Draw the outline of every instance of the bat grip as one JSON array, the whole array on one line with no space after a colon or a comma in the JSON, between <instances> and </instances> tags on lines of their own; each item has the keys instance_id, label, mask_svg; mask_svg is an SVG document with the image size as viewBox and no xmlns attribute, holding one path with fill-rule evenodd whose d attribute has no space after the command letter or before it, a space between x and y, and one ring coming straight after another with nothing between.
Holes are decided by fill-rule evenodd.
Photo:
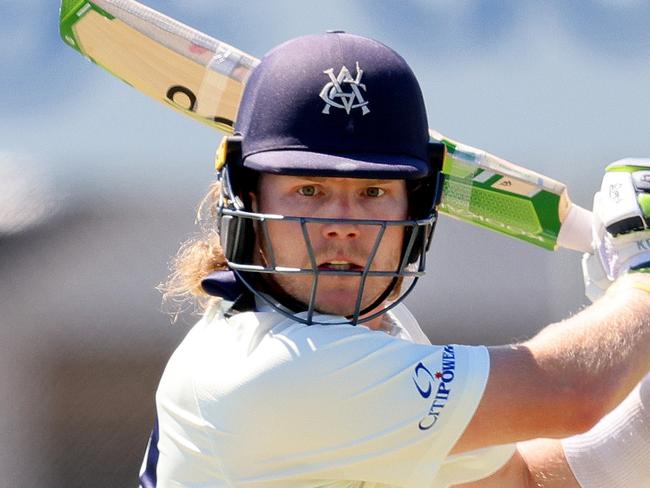
<instances>
[{"instance_id":1,"label":"bat grip","mask_svg":"<svg viewBox=\"0 0 650 488\"><path fill-rule=\"evenodd\" d=\"M593 253L592 240L592 212L572 203L568 214L563 222L556 242L558 247L584 252Z\"/></svg>"}]
</instances>

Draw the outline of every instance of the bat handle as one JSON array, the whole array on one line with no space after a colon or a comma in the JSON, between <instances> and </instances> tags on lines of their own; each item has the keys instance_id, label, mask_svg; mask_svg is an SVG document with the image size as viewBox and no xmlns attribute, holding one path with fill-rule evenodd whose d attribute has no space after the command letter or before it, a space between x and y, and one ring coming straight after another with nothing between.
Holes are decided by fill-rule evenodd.
<instances>
[{"instance_id":1,"label":"bat handle","mask_svg":"<svg viewBox=\"0 0 650 488\"><path fill-rule=\"evenodd\" d=\"M593 253L592 240L592 221L593 217L591 212L575 204L571 204L571 207L562 225L556 241L558 247L584 252Z\"/></svg>"}]
</instances>

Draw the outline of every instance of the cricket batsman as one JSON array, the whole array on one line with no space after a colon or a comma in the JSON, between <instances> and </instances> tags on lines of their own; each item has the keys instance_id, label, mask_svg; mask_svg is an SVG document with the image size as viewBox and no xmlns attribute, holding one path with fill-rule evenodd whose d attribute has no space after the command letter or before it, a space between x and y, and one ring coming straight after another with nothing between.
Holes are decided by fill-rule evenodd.
<instances>
[{"instance_id":1,"label":"cricket batsman","mask_svg":"<svg viewBox=\"0 0 650 488\"><path fill-rule=\"evenodd\" d=\"M550 325L527 342L497 347L431 344L402 302L425 270L427 251L436 225L444 147L429 141L427 116L420 86L406 62L390 48L370 39L337 31L290 40L267 53L247 83L233 135L224 139L217 158L219 177L201 205L203 234L181 247L165 290L168 299L193 298L205 311L168 362L156 395L156 420L139 479L142 488L317 488L421 488L454 486L602 486L584 477L590 466L582 453L615 451L620 448L575 436L591 429L628 396L620 416L634 419L634 389L650 369L650 273L650 235L644 222L650 211L643 175L650 175L644 161L611 164L595 200L594 253L585 257L583 267L589 296L603 295L588 308L561 323ZM631 218L630 208L645 216Z\"/></svg>"}]
</instances>

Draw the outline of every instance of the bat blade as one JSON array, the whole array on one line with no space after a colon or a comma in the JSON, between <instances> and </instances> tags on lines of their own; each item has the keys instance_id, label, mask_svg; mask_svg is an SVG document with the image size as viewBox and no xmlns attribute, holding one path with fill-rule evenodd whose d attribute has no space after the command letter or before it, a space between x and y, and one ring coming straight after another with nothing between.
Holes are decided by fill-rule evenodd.
<instances>
[{"instance_id":1,"label":"bat blade","mask_svg":"<svg viewBox=\"0 0 650 488\"><path fill-rule=\"evenodd\" d=\"M138 90L196 120L227 133L231 132L246 81L259 60L225 43L181 23L133 0L62 0L60 15L61 35L65 42L93 61ZM431 130L431 139L445 144L447 151L443 168L444 178L443 196L439 209L441 213L544 248L553 250L562 247L587 252L591 251L591 213L571 203L564 184L504 160L478 149L459 143Z\"/></svg>"},{"instance_id":2,"label":"bat blade","mask_svg":"<svg viewBox=\"0 0 650 488\"><path fill-rule=\"evenodd\" d=\"M94 62L143 93L203 123L226 132L231 132L246 80L259 60L225 43L204 34L133 0L62 0L60 14L61 35L65 42Z\"/></svg>"}]
</instances>

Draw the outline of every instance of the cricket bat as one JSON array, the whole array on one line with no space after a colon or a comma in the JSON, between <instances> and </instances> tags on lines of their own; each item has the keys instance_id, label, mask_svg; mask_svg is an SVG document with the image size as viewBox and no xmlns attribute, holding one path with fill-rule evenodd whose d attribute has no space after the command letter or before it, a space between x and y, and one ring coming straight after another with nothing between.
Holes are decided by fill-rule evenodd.
<instances>
[{"instance_id":1,"label":"cricket bat","mask_svg":"<svg viewBox=\"0 0 650 488\"><path fill-rule=\"evenodd\" d=\"M231 133L246 81L259 62L256 58L133 0L61 0L60 29L63 40L90 60L143 93L205 124L226 133ZM591 213L571 202L564 184L475 148L456 142L431 129L430 140L444 143L447 149L443 167L444 184L439 211L444 214L551 250L562 248L591 252Z\"/></svg>"}]
</instances>

